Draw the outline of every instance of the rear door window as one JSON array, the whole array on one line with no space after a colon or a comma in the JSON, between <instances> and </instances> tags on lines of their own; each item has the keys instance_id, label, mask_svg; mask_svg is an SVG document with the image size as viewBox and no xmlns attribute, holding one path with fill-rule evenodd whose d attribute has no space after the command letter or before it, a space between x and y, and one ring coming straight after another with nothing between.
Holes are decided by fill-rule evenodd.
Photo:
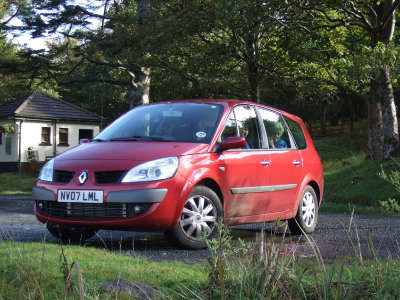
<instances>
[{"instance_id":1,"label":"rear door window","mask_svg":"<svg viewBox=\"0 0 400 300\"><path fill-rule=\"evenodd\" d=\"M287 123L290 130L296 143L298 149L305 149L307 146L306 140L304 134L304 133L301 127L298 123L291 119L286 117L284 117L286 122Z\"/></svg>"},{"instance_id":2,"label":"rear door window","mask_svg":"<svg viewBox=\"0 0 400 300\"><path fill-rule=\"evenodd\" d=\"M272 111L264 109L259 109L260 115L264 124L267 136L268 144L268 148L273 149L288 149L292 148L292 145L287 127L284 121L280 115Z\"/></svg>"}]
</instances>

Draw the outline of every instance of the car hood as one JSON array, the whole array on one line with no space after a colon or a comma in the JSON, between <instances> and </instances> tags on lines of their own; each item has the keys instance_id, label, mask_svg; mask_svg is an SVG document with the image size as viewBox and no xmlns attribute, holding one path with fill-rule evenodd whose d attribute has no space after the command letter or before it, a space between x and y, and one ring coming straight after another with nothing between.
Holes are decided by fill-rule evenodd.
<instances>
[{"instance_id":1,"label":"car hood","mask_svg":"<svg viewBox=\"0 0 400 300\"><path fill-rule=\"evenodd\" d=\"M209 146L208 144L188 143L162 142L134 142L119 141L115 142L94 142L83 144L64 153L56 157L56 161L75 160L97 160L101 161L108 160L139 161L143 162L165 157L187 155L206 152Z\"/></svg>"}]
</instances>

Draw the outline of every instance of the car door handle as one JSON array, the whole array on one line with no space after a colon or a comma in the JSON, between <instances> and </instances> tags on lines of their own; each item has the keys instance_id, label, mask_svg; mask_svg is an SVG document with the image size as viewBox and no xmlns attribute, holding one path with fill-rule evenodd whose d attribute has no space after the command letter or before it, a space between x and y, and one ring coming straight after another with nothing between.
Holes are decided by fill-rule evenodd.
<instances>
[{"instance_id":1,"label":"car door handle","mask_svg":"<svg viewBox=\"0 0 400 300\"><path fill-rule=\"evenodd\" d=\"M300 165L300 162L296 160L295 159L292 163L295 165Z\"/></svg>"},{"instance_id":2,"label":"car door handle","mask_svg":"<svg viewBox=\"0 0 400 300\"><path fill-rule=\"evenodd\" d=\"M266 166L270 165L270 161L267 161L265 160L260 163L264 166Z\"/></svg>"}]
</instances>

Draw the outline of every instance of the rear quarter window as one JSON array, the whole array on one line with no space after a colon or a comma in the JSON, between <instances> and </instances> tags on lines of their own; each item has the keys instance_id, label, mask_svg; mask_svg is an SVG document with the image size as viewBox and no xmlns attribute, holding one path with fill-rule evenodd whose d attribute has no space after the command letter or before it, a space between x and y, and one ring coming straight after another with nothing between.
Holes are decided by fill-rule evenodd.
<instances>
[{"instance_id":1,"label":"rear quarter window","mask_svg":"<svg viewBox=\"0 0 400 300\"><path fill-rule=\"evenodd\" d=\"M305 149L307 146L306 140L302 129L300 125L301 124L299 124L291 119L284 117L287 124L290 130L297 145L298 149Z\"/></svg>"}]
</instances>

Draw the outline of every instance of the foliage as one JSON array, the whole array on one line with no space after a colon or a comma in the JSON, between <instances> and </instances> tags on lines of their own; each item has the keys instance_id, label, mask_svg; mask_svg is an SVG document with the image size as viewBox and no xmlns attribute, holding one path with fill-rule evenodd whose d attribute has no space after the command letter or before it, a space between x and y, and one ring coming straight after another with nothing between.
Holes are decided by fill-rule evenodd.
<instances>
[{"instance_id":1,"label":"foliage","mask_svg":"<svg viewBox=\"0 0 400 300\"><path fill-rule=\"evenodd\" d=\"M381 167L381 171L379 174L382 179L394 186L395 190L399 193L400 193L400 166L399 159L393 159L393 162L389 169L389 174L385 171L383 167ZM387 200L380 201L380 205L387 213L391 214L400 215L400 201L398 198L397 200L389 197Z\"/></svg>"},{"instance_id":2,"label":"foliage","mask_svg":"<svg viewBox=\"0 0 400 300\"><path fill-rule=\"evenodd\" d=\"M281 241L277 243L272 242L268 237L264 240L262 231L260 240L251 243L251 249L241 253L242 245L234 246L228 244L230 255L223 255L224 245L220 235L216 244L223 244L218 251L213 250L214 244L210 249L212 256L209 260L219 262L220 266L218 270L224 270L224 273L217 273L219 281L210 280L207 287L197 291L187 289L179 298L214 299L356 299L369 299L394 298L399 296L397 286L400 282L400 275L397 271L400 261L391 259L385 260L380 258L375 247L370 238L368 238L368 246L373 254L372 260L364 259L360 247L360 240L351 240L350 233L354 219L352 215L350 222L348 232L343 233L348 237L346 242L329 264L325 261L317 245L311 237L306 235L304 239L309 249L306 258L300 258L297 253L298 247L304 247L304 243L294 241L286 235L285 227L279 232L282 236ZM220 228L223 232L223 241L230 240L228 228Z\"/></svg>"},{"instance_id":3,"label":"foliage","mask_svg":"<svg viewBox=\"0 0 400 300\"><path fill-rule=\"evenodd\" d=\"M32 163L37 161L36 156L36 154L32 147L28 147L27 150L26 157L28 162Z\"/></svg>"},{"instance_id":4,"label":"foliage","mask_svg":"<svg viewBox=\"0 0 400 300\"><path fill-rule=\"evenodd\" d=\"M392 38L385 29L390 22L382 14L384 1L357 2L352 0L340 1L282 1L256 2L247 0L165 1L90 1L75 3L66 0L56 1L19 1L4 2L1 10L0 51L0 101L6 101L32 90L45 91L104 116L106 124L128 109L139 89L147 90L150 79L148 75L151 69L151 101L190 98L243 98L272 105L299 115L311 126L313 121L320 120L323 126L330 119L349 119L354 122L366 116L365 102L371 90L371 80L381 73L382 68L390 68L391 84L398 85L399 64L397 59L399 48L399 36L396 29ZM15 29L37 36L57 36L42 50L34 50L16 46L2 38ZM140 18L140 5L151 5L145 19ZM7 21L17 18L23 23L15 28ZM399 3L393 2L393 11L397 11Z\"/></svg>"},{"instance_id":5,"label":"foliage","mask_svg":"<svg viewBox=\"0 0 400 300\"><path fill-rule=\"evenodd\" d=\"M15 129L14 125L10 124L8 125L3 125L1 128L1 132L5 134L13 134L15 133Z\"/></svg>"},{"instance_id":6,"label":"foliage","mask_svg":"<svg viewBox=\"0 0 400 300\"><path fill-rule=\"evenodd\" d=\"M233 271L230 263L233 258L250 250L250 245L246 244L239 238L237 243L234 244L228 228L223 223L222 219L220 219L216 225L218 232L217 238L205 241L211 254L209 261L210 272L209 273L209 279L208 292L213 293L218 289L223 296L226 293L225 288L225 282L227 278Z\"/></svg>"},{"instance_id":7,"label":"foliage","mask_svg":"<svg viewBox=\"0 0 400 300\"><path fill-rule=\"evenodd\" d=\"M380 205L385 212L389 214L400 215L400 204L396 200L392 198L388 198L387 200L379 201Z\"/></svg>"}]
</instances>

